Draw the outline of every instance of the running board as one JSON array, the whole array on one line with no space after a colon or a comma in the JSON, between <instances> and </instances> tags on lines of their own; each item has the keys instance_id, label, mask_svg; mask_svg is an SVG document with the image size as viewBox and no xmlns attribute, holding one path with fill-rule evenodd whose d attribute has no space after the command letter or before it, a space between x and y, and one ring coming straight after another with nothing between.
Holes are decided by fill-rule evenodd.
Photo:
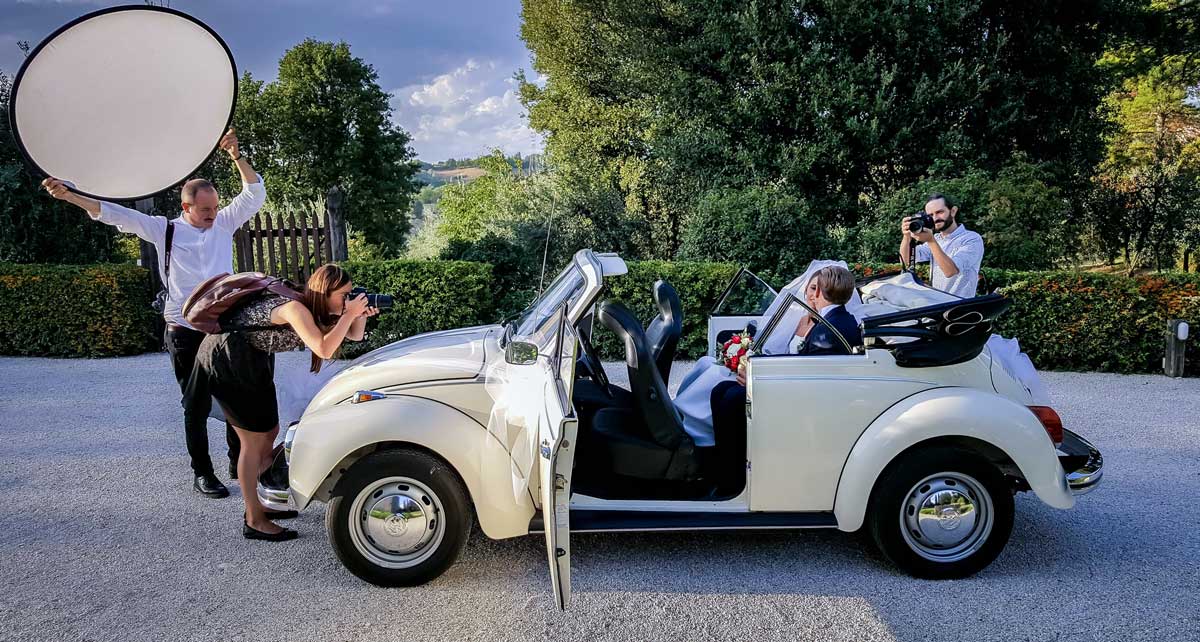
<instances>
[{"instance_id":1,"label":"running board","mask_svg":"<svg viewBox=\"0 0 1200 642\"><path fill-rule=\"evenodd\" d=\"M838 525L832 512L748 512L742 513L708 512L646 511L574 509L570 511L570 532L657 531L754 529L834 528ZM531 520L529 528L531 533L544 532L542 514L538 511Z\"/></svg>"}]
</instances>

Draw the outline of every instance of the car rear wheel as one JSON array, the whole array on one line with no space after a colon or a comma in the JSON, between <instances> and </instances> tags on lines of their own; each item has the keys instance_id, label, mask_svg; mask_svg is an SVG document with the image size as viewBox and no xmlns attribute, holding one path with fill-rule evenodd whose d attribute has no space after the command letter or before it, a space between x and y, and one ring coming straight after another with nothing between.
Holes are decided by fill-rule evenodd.
<instances>
[{"instance_id":1,"label":"car rear wheel","mask_svg":"<svg viewBox=\"0 0 1200 642\"><path fill-rule=\"evenodd\" d=\"M326 511L327 533L336 555L346 568L365 581L382 586L410 586L425 583L439 576L458 558L468 538L471 524L471 509L467 493L457 474L442 461L428 454L410 450L389 450L373 453L356 462L340 481Z\"/></svg>"},{"instance_id":2,"label":"car rear wheel","mask_svg":"<svg viewBox=\"0 0 1200 642\"><path fill-rule=\"evenodd\" d=\"M1013 494L1000 471L980 455L963 449L935 447L909 453L888 467L876 483L868 513L868 531L881 552L901 569L913 576L930 579L953 579L972 575L990 564L1005 547L1011 532L1014 514Z\"/></svg>"}]
</instances>

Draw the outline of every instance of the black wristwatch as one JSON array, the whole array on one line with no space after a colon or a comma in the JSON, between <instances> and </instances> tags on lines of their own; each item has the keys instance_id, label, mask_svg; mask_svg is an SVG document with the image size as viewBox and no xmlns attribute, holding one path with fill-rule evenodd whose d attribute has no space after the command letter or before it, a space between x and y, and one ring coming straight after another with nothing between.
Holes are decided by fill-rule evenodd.
<instances>
[{"instance_id":1,"label":"black wristwatch","mask_svg":"<svg viewBox=\"0 0 1200 642\"><path fill-rule=\"evenodd\" d=\"M239 149L239 151L238 156L231 159L235 162L241 159L243 157Z\"/></svg>"}]
</instances>

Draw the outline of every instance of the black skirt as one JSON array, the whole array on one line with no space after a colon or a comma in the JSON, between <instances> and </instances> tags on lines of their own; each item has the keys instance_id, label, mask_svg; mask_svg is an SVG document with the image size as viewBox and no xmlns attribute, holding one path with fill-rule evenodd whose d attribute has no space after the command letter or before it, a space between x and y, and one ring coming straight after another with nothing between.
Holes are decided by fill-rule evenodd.
<instances>
[{"instance_id":1,"label":"black skirt","mask_svg":"<svg viewBox=\"0 0 1200 642\"><path fill-rule=\"evenodd\" d=\"M276 390L274 382L274 355L254 347L240 331L205 336L199 348L190 385L194 394L208 393L220 406L227 419L234 427L253 432L265 433L277 428L279 422Z\"/></svg>"}]
</instances>

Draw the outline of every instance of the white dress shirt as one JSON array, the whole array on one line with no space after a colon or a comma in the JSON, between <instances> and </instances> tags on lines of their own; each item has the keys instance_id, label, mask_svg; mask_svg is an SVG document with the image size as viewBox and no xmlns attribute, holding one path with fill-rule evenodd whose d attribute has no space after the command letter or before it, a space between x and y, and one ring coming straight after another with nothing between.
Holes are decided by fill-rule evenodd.
<instances>
[{"instance_id":1,"label":"white dress shirt","mask_svg":"<svg viewBox=\"0 0 1200 642\"><path fill-rule=\"evenodd\" d=\"M954 262L958 269L958 273L951 277L946 277L937 262L932 260L932 253L927 244L922 244L917 247L915 256L917 262L931 262L931 286L935 289L966 298L975 297L978 283L979 271L984 253L984 242L978 233L968 230L961 223L949 236L942 233L935 234L939 246Z\"/></svg>"},{"instance_id":2,"label":"white dress shirt","mask_svg":"<svg viewBox=\"0 0 1200 642\"><path fill-rule=\"evenodd\" d=\"M164 318L169 323L191 327L183 318L182 305L197 286L216 275L233 272L232 238L234 233L261 208L267 196L260 175L258 183L243 184L243 190L220 210L210 229L201 229L188 224L182 216L174 220L175 229L172 241L171 265L167 287L168 294L164 309ZM101 202L101 210L96 220L116 227L122 232L134 234L157 247L159 276L164 275L165 257L165 237L168 220L161 216L152 216L108 202Z\"/></svg>"}]
</instances>

